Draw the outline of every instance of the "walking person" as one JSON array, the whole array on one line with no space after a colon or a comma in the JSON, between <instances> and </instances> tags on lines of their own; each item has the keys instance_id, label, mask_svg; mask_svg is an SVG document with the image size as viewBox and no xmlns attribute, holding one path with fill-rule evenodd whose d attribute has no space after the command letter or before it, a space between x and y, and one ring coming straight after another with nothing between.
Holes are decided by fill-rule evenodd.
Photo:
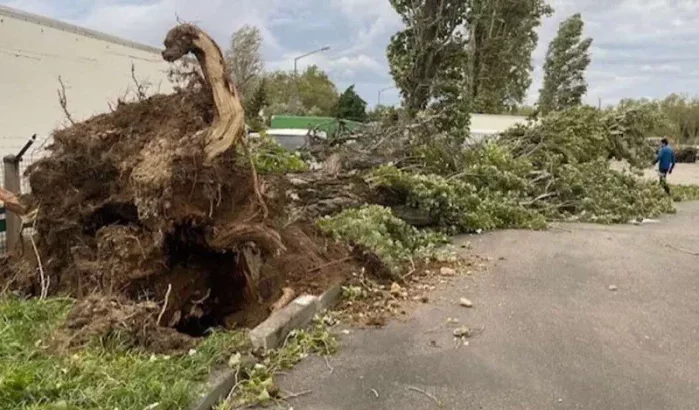
<instances>
[{"instance_id":1,"label":"walking person","mask_svg":"<svg viewBox=\"0 0 699 410\"><path fill-rule=\"evenodd\" d=\"M670 196L670 188L667 182L667 175L672 173L676 163L675 154L671 147L669 147L669 143L667 138L663 138L661 141L661 147L658 151L657 156L652 165L658 164L659 182L664 191Z\"/></svg>"}]
</instances>

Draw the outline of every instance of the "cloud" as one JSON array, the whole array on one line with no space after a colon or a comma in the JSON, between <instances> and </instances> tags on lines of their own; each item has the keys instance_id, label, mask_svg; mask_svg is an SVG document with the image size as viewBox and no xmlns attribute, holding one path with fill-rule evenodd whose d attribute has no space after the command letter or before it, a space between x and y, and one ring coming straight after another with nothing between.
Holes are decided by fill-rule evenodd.
<instances>
[{"instance_id":1,"label":"cloud","mask_svg":"<svg viewBox=\"0 0 699 410\"><path fill-rule=\"evenodd\" d=\"M200 25L225 47L231 34L245 23L259 27L264 37L264 55L268 68L292 70L294 57L328 44L332 50L299 60L300 68L313 63L327 71L340 89L354 83L359 93L371 104L376 103L378 90L392 86L385 51L391 35L402 27L402 22L387 0L210 0L202 1L178 0L0 0L0 4L63 20L154 46L160 46L165 33L175 24L177 17ZM644 96L661 97L672 92L685 92L699 88L699 24L699 0L549 0L557 12L539 28L540 43L533 55L533 84L528 93L528 103L536 102L543 75L541 70L549 41L554 37L560 23L573 13L581 12L586 23L586 34L595 40L591 49L592 61L587 77L589 84L587 101L595 105L600 97L606 105L625 97ZM382 94L382 101L398 102L398 92L387 91Z\"/></svg>"}]
</instances>

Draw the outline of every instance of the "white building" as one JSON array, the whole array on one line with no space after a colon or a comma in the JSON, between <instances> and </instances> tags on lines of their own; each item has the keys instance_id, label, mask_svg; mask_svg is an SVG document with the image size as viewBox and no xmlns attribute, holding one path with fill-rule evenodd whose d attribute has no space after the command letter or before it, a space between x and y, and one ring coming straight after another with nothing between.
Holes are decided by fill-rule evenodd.
<instances>
[{"instance_id":1,"label":"white building","mask_svg":"<svg viewBox=\"0 0 699 410\"><path fill-rule=\"evenodd\" d=\"M66 124L66 117L60 105L57 92L60 87L59 76L64 83L68 109L75 121L82 120L109 110L109 104L129 94L133 98L136 87L132 77L132 63L139 83L149 85L149 94L170 91L171 85L167 78L169 66L161 57L159 49L36 15L0 6L0 113L0 156L17 153L31 135L38 134L39 141L49 136L53 130Z\"/></svg>"},{"instance_id":2,"label":"white building","mask_svg":"<svg viewBox=\"0 0 699 410\"><path fill-rule=\"evenodd\" d=\"M470 121L470 133L473 141L478 142L490 136L496 135L516 125L527 125L527 117L523 116L502 115L482 114L472 114Z\"/></svg>"}]
</instances>

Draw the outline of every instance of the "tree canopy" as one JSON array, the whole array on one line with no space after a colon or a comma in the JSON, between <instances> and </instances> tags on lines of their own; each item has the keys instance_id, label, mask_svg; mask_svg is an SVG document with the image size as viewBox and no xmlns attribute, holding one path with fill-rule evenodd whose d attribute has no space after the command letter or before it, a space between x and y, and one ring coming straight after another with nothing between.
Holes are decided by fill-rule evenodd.
<instances>
[{"instance_id":1,"label":"tree canopy","mask_svg":"<svg viewBox=\"0 0 699 410\"><path fill-rule=\"evenodd\" d=\"M363 122L367 120L367 114L366 110L367 104L354 90L354 84L345 90L339 98L337 106L336 117L339 118Z\"/></svg>"},{"instance_id":2,"label":"tree canopy","mask_svg":"<svg viewBox=\"0 0 699 410\"><path fill-rule=\"evenodd\" d=\"M316 66L312 65L306 68L306 70L295 78L293 73L278 71L266 74L265 81L270 114L320 115L325 116L331 116L335 113L339 97L335 84L329 79L328 75Z\"/></svg>"},{"instance_id":3,"label":"tree canopy","mask_svg":"<svg viewBox=\"0 0 699 410\"><path fill-rule=\"evenodd\" d=\"M589 50L593 40L589 38L582 39L584 24L581 14L574 14L560 25L557 35L549 45L544 68L544 78L543 87L540 92L539 107L542 113L546 114L552 111L558 111L582 104L582 97L587 93L587 84L585 78L585 72L591 61Z\"/></svg>"},{"instance_id":4,"label":"tree canopy","mask_svg":"<svg viewBox=\"0 0 699 410\"><path fill-rule=\"evenodd\" d=\"M261 54L262 37L258 28L253 26L245 25L235 32L231 37L231 44L229 49L225 52L225 57L229 74L237 88L243 99L252 95L255 91L257 87L257 83L263 74L264 66Z\"/></svg>"}]
</instances>

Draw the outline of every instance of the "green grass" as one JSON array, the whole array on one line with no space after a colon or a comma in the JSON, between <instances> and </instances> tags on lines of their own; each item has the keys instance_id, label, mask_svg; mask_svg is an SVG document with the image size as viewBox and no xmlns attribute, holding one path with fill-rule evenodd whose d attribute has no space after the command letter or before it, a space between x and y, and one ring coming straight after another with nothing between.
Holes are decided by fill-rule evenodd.
<instances>
[{"instance_id":1,"label":"green grass","mask_svg":"<svg viewBox=\"0 0 699 410\"><path fill-rule=\"evenodd\" d=\"M699 200L699 185L671 185L671 193L674 201L678 202Z\"/></svg>"},{"instance_id":2,"label":"green grass","mask_svg":"<svg viewBox=\"0 0 699 410\"><path fill-rule=\"evenodd\" d=\"M58 410L109 409L127 410L148 408L162 410L186 408L201 392L212 368L218 364L227 363L231 355L243 347L247 338L243 332L229 333L215 333L201 343L193 354L171 357L124 349L112 344L100 346L96 344L78 352L58 354L48 347L48 341L53 330L63 321L73 302L67 299L28 300L0 299L0 409Z\"/></svg>"}]
</instances>

